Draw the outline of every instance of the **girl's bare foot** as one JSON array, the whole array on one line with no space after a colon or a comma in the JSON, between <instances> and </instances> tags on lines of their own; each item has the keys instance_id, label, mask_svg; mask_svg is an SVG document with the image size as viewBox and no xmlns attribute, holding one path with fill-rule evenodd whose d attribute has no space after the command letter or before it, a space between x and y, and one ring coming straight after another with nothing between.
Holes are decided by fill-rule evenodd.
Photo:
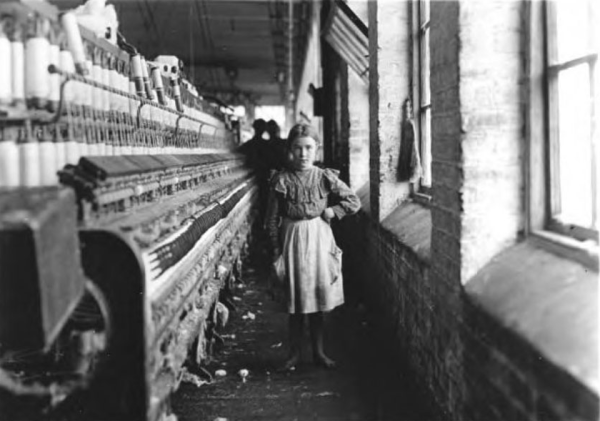
<instances>
[{"instance_id":1,"label":"girl's bare foot","mask_svg":"<svg viewBox=\"0 0 600 421\"><path fill-rule=\"evenodd\" d=\"M298 363L300 358L300 354L297 352L292 352L289 357L284 364L283 369L284 370L293 370Z\"/></svg>"},{"instance_id":2,"label":"girl's bare foot","mask_svg":"<svg viewBox=\"0 0 600 421\"><path fill-rule=\"evenodd\" d=\"M328 357L323 353L318 353L314 354L314 360L315 364L326 368L335 368L336 364L336 362Z\"/></svg>"}]
</instances>

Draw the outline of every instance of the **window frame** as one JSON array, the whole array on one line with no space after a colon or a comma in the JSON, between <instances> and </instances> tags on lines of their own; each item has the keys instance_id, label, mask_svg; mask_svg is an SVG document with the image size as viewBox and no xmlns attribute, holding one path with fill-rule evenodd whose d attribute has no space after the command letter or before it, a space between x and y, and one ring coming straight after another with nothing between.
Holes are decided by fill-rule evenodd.
<instances>
[{"instance_id":1,"label":"window frame","mask_svg":"<svg viewBox=\"0 0 600 421\"><path fill-rule=\"evenodd\" d=\"M423 129L423 120L428 111L431 120L431 92L429 92L429 101L423 105L423 89L424 83L430 84L431 74L429 70L429 79L424 82L423 65L424 61L423 50L425 34L430 36L431 32L431 19L430 14L423 23L422 20L422 9L424 1L429 3L429 13L431 10L431 0L412 0L412 17L411 22L413 45L412 87L413 95L413 117L415 129L419 147L419 152L423 173L414 186L413 197L425 203L430 202L432 185L431 168L432 159L431 146L432 139L431 134L431 124L428 129L429 137L429 151L426 150L427 145L424 144ZM426 45L427 53L429 57L428 63L430 66L430 45ZM423 185L427 173L429 176L429 185Z\"/></svg>"},{"instance_id":2,"label":"window frame","mask_svg":"<svg viewBox=\"0 0 600 421\"><path fill-rule=\"evenodd\" d=\"M556 118L557 109L556 105L556 81L559 77L552 74L558 69L568 68L563 64L551 62L550 49L551 37L555 35L550 26L551 1L546 0L541 2L527 2L529 21L525 34L529 52L526 62L528 100L525 104L527 108L526 131L527 138L526 147L525 174L526 204L525 232L536 243L551 251L578 262L598 272L598 232L590 229L562 223L553 217L556 206L557 196L556 192L558 176L556 169L558 155L556 150L558 138L557 125L552 123ZM577 64L581 59L565 61L569 67ZM592 118L592 140L595 135L594 121ZM599 112L592 107L592 112Z\"/></svg>"},{"instance_id":3,"label":"window frame","mask_svg":"<svg viewBox=\"0 0 600 421\"><path fill-rule=\"evenodd\" d=\"M591 97L590 136L592 143L592 170L592 225L596 224L597 210L597 163L595 159L593 140L595 135L594 120L595 106L599 105L594 103L595 77L594 73L597 63L598 53L589 53L561 61L556 57L557 49L556 30L552 31L552 25L556 25L556 5L554 1L545 1L544 6L545 71L546 77L547 119L548 131L547 136L549 159L548 174L550 186L549 191L549 213L547 219L547 229L565 235L569 236L581 241L598 239L598 231L588 227L563 222L554 216L559 213L561 207L560 174L559 160L560 156L559 145L560 139L558 121L559 117L558 80L561 72L571 69L583 64L587 64L590 84ZM590 18L590 26L593 27L592 15Z\"/></svg>"}]
</instances>

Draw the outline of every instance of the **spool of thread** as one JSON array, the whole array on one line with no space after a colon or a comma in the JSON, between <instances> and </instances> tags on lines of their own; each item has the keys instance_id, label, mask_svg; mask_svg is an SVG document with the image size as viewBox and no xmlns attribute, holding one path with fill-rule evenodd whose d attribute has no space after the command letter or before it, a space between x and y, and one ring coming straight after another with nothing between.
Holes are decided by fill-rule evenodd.
<instances>
[{"instance_id":1,"label":"spool of thread","mask_svg":"<svg viewBox=\"0 0 600 421\"><path fill-rule=\"evenodd\" d=\"M66 160L66 164L77 165L79 160L82 155L82 148L83 142L77 142L74 131L75 129L71 126L69 128L68 137L65 142Z\"/></svg>"},{"instance_id":2,"label":"spool of thread","mask_svg":"<svg viewBox=\"0 0 600 421\"><path fill-rule=\"evenodd\" d=\"M57 184L58 180L56 174L58 170L56 166L57 162L57 154L56 145L53 140L47 127L44 127L42 134L42 138L39 143L40 161L40 185L45 186L49 186Z\"/></svg>"},{"instance_id":3,"label":"spool of thread","mask_svg":"<svg viewBox=\"0 0 600 421\"><path fill-rule=\"evenodd\" d=\"M94 104L94 93L92 85L89 85L85 83L80 83L79 86L81 94L80 98L83 106L86 107L93 108ZM92 60L85 60L85 67L91 70L86 74L86 79L90 80L94 80L93 73L93 67Z\"/></svg>"},{"instance_id":4,"label":"spool of thread","mask_svg":"<svg viewBox=\"0 0 600 421\"><path fill-rule=\"evenodd\" d=\"M128 100L128 107L124 116L125 118L125 135L122 141L122 146L125 148L124 155L131 155L131 145L133 134L132 134L134 129L133 126L135 110L135 103L137 102L130 98ZM132 95L136 96L136 90L134 82L130 79L128 79L127 82L128 89L126 90Z\"/></svg>"},{"instance_id":5,"label":"spool of thread","mask_svg":"<svg viewBox=\"0 0 600 421\"><path fill-rule=\"evenodd\" d=\"M166 105L166 102L164 92L164 87L160 70L160 68L154 65L151 69L151 75L153 84L156 91L156 95L158 102L162 105Z\"/></svg>"},{"instance_id":6,"label":"spool of thread","mask_svg":"<svg viewBox=\"0 0 600 421\"><path fill-rule=\"evenodd\" d=\"M115 155L119 156L125 154L124 142L126 130L126 117L129 113L129 98L119 95L115 95L117 101L119 105L118 110L118 134L119 136L118 141L115 145ZM128 79L125 75L126 70L123 62L119 61L117 63L118 90L119 89L124 92L129 92L129 83Z\"/></svg>"},{"instance_id":7,"label":"spool of thread","mask_svg":"<svg viewBox=\"0 0 600 421\"><path fill-rule=\"evenodd\" d=\"M5 29L5 27L8 23L7 18L0 19L0 56L2 59L0 62L0 106L6 106L11 104L13 99L12 90L12 51L11 42Z\"/></svg>"},{"instance_id":8,"label":"spool of thread","mask_svg":"<svg viewBox=\"0 0 600 421\"><path fill-rule=\"evenodd\" d=\"M60 99L60 75L55 73L49 75L50 86L49 95L48 97L49 101L48 105L51 112L55 112L58 108L58 106ZM50 44L49 51L49 64L53 65L60 69L61 69L60 56L60 48L58 44Z\"/></svg>"},{"instance_id":9,"label":"spool of thread","mask_svg":"<svg viewBox=\"0 0 600 421\"><path fill-rule=\"evenodd\" d=\"M107 91L108 99L108 112L110 116L110 136L108 140L106 152L108 156L114 156L118 149L118 137L120 128L118 124L118 116L120 112L120 105L119 100L120 96L114 93ZM116 62L114 58L107 61L108 67L106 70L106 74L108 78L107 85L116 88L114 89L119 89L120 79L119 75L116 69Z\"/></svg>"},{"instance_id":10,"label":"spool of thread","mask_svg":"<svg viewBox=\"0 0 600 421\"><path fill-rule=\"evenodd\" d=\"M177 111L182 112L183 112L183 106L181 96L181 92L178 79L174 77L172 77L170 83L173 88L175 107Z\"/></svg>"},{"instance_id":11,"label":"spool of thread","mask_svg":"<svg viewBox=\"0 0 600 421\"><path fill-rule=\"evenodd\" d=\"M112 140L109 140L105 145L104 156L114 156L115 152L114 144L113 144Z\"/></svg>"},{"instance_id":12,"label":"spool of thread","mask_svg":"<svg viewBox=\"0 0 600 421\"><path fill-rule=\"evenodd\" d=\"M95 104L95 88L91 85L87 84L83 84L83 88L86 93L84 99L84 106L87 111L87 117L83 122L84 141L82 145L82 156L93 156L97 155L95 145L97 141L95 126L97 120L97 116ZM94 80L93 62L92 59L94 46L86 43L86 67L91 70L85 78L89 80Z\"/></svg>"},{"instance_id":13,"label":"spool of thread","mask_svg":"<svg viewBox=\"0 0 600 421\"><path fill-rule=\"evenodd\" d=\"M5 128L0 131L0 187L18 187L20 183L20 171L19 166L20 162L19 155L19 149L17 143L17 128Z\"/></svg>"},{"instance_id":14,"label":"spool of thread","mask_svg":"<svg viewBox=\"0 0 600 421\"><path fill-rule=\"evenodd\" d=\"M136 119L132 119L131 124L131 130L129 134L128 140L130 147L130 154L135 155L139 154L138 153L138 140L140 136L140 130L137 126L135 120Z\"/></svg>"},{"instance_id":15,"label":"spool of thread","mask_svg":"<svg viewBox=\"0 0 600 421\"><path fill-rule=\"evenodd\" d=\"M20 185L24 187L35 187L40 186L41 182L40 161L40 144L32 135L30 126L25 126L20 133L20 137L18 142L19 154Z\"/></svg>"},{"instance_id":16,"label":"spool of thread","mask_svg":"<svg viewBox=\"0 0 600 421\"><path fill-rule=\"evenodd\" d=\"M154 100L154 96L153 96L150 78L149 79L148 65L146 61L143 57L141 57L140 62L141 62L141 66L142 78L144 84L144 88L146 95L147 99L152 100Z\"/></svg>"},{"instance_id":17,"label":"spool of thread","mask_svg":"<svg viewBox=\"0 0 600 421\"><path fill-rule=\"evenodd\" d=\"M67 44L63 44L63 47L60 51L60 66L61 70L71 73L75 73L75 66L73 60L72 54L69 50L65 48ZM64 90L64 95L63 100L69 105L80 102L76 100L76 95L77 91L75 87L77 83L76 81L70 81L65 85Z\"/></svg>"},{"instance_id":18,"label":"spool of thread","mask_svg":"<svg viewBox=\"0 0 600 421\"><path fill-rule=\"evenodd\" d=\"M83 96L85 92L83 84L75 80L67 82L64 89L64 99L69 108L79 114L81 113L81 108L84 101ZM61 67L63 71L70 73L77 73L71 51L67 47L66 43L63 43L63 50L61 50Z\"/></svg>"},{"instance_id":19,"label":"spool of thread","mask_svg":"<svg viewBox=\"0 0 600 421\"><path fill-rule=\"evenodd\" d=\"M128 69L123 68L120 74L119 74L121 82L120 83L120 90L124 92L129 93L129 84ZM124 113L129 113L129 100L127 97L119 96L119 100L121 103L120 111Z\"/></svg>"},{"instance_id":20,"label":"spool of thread","mask_svg":"<svg viewBox=\"0 0 600 421\"><path fill-rule=\"evenodd\" d=\"M109 65L109 57L105 56L104 60L102 62L102 79L101 83L106 86L111 86L111 73ZM111 94L108 90L102 89L103 98L103 102L104 108L102 109L106 112L110 111L111 107L110 106L110 100ZM114 84L113 87L117 87Z\"/></svg>"},{"instance_id":21,"label":"spool of thread","mask_svg":"<svg viewBox=\"0 0 600 421\"><path fill-rule=\"evenodd\" d=\"M114 123L113 119L109 118L111 113L110 98L111 94L108 90L104 89L102 90L103 98L103 111L105 114L105 121L104 119L105 128L104 145L102 153L106 156L112 156L113 152L113 144L111 134L114 130L113 127ZM106 86L110 86L110 70L109 68L110 56L106 53L102 62L102 84Z\"/></svg>"},{"instance_id":22,"label":"spool of thread","mask_svg":"<svg viewBox=\"0 0 600 421\"><path fill-rule=\"evenodd\" d=\"M113 58L109 63L107 75L108 75L108 81L104 83L116 89L122 89L122 80L119 73L118 74L116 63ZM109 110L120 112L121 110L121 106L120 98L123 98L119 95L114 93L107 92L108 98Z\"/></svg>"},{"instance_id":23,"label":"spool of thread","mask_svg":"<svg viewBox=\"0 0 600 421\"><path fill-rule=\"evenodd\" d=\"M67 44L71 52L76 70L80 75L85 75L89 72L86 66L84 47L76 17L73 12L66 12L59 17L65 34L67 38Z\"/></svg>"},{"instance_id":24,"label":"spool of thread","mask_svg":"<svg viewBox=\"0 0 600 421\"><path fill-rule=\"evenodd\" d=\"M145 96L145 92L142 69L141 57L139 54L131 55L131 67L132 79L135 85L135 92L138 96L143 97Z\"/></svg>"},{"instance_id":25,"label":"spool of thread","mask_svg":"<svg viewBox=\"0 0 600 421\"><path fill-rule=\"evenodd\" d=\"M94 108L94 92L95 88L88 84L81 84L83 105L90 108ZM91 59L86 59L85 63L86 67L90 70L86 76L86 80L94 80L93 63Z\"/></svg>"},{"instance_id":26,"label":"spool of thread","mask_svg":"<svg viewBox=\"0 0 600 421\"><path fill-rule=\"evenodd\" d=\"M106 156L107 154L108 147L107 140L105 137L105 132L103 131L100 138L99 137L99 141L97 144L97 152L98 156ZM103 123L106 124L106 122Z\"/></svg>"},{"instance_id":27,"label":"spool of thread","mask_svg":"<svg viewBox=\"0 0 600 421\"><path fill-rule=\"evenodd\" d=\"M95 126L104 124L104 97L103 90L95 87L91 87L92 93L92 107L94 111L95 118L93 123ZM91 156L102 156L104 149L104 140L101 136L101 130L95 130L96 137L95 141L91 143L89 152ZM98 83L103 83L103 72L100 63L100 59L96 52L92 69L92 80Z\"/></svg>"},{"instance_id":28,"label":"spool of thread","mask_svg":"<svg viewBox=\"0 0 600 421\"><path fill-rule=\"evenodd\" d=\"M106 121L101 121L100 126L97 130L97 141L96 145L97 153L96 151L97 156L106 156L107 151L106 128Z\"/></svg>"},{"instance_id":29,"label":"spool of thread","mask_svg":"<svg viewBox=\"0 0 600 421\"><path fill-rule=\"evenodd\" d=\"M138 101L130 97L129 102L129 112L130 116L133 120L134 122L137 117ZM135 84L131 79L129 82L129 92L130 94L135 96L137 91L137 88Z\"/></svg>"},{"instance_id":30,"label":"spool of thread","mask_svg":"<svg viewBox=\"0 0 600 421\"><path fill-rule=\"evenodd\" d=\"M12 35L11 46L11 56L12 70L11 74L12 80L12 94L14 106L19 108L25 106L25 56L22 30L20 26L16 26Z\"/></svg>"},{"instance_id":31,"label":"spool of thread","mask_svg":"<svg viewBox=\"0 0 600 421\"><path fill-rule=\"evenodd\" d=\"M91 87L92 93L92 104L91 104L93 108L100 111L104 109L104 96L101 88ZM92 71L92 80L99 83L103 83L103 78L102 69L100 64L93 64Z\"/></svg>"},{"instance_id":32,"label":"spool of thread","mask_svg":"<svg viewBox=\"0 0 600 421\"><path fill-rule=\"evenodd\" d=\"M93 142L89 143L87 143L87 152L82 156L98 156L100 155L99 150L99 143Z\"/></svg>"},{"instance_id":33,"label":"spool of thread","mask_svg":"<svg viewBox=\"0 0 600 421\"><path fill-rule=\"evenodd\" d=\"M29 30L28 37L25 44L25 94L28 107L36 109L43 109L47 108L50 91L50 76L48 69L50 52L49 31L49 22L45 19L34 17L29 21Z\"/></svg>"},{"instance_id":34,"label":"spool of thread","mask_svg":"<svg viewBox=\"0 0 600 421\"><path fill-rule=\"evenodd\" d=\"M80 144L80 151L82 157L91 156L96 156L95 149L95 136L92 132L94 128L89 126L85 124L81 131L84 133L83 140Z\"/></svg>"},{"instance_id":35,"label":"spool of thread","mask_svg":"<svg viewBox=\"0 0 600 421\"><path fill-rule=\"evenodd\" d=\"M122 114L124 111L124 101L127 98L115 93L111 95L111 105L110 103L111 110L115 111L118 118L119 127L116 129L121 130L122 118ZM114 86L117 90L123 91L123 79L121 74L116 70L111 71L111 86Z\"/></svg>"},{"instance_id":36,"label":"spool of thread","mask_svg":"<svg viewBox=\"0 0 600 421\"><path fill-rule=\"evenodd\" d=\"M120 134L119 145L117 153L119 155L127 155L126 144L126 138L128 131L128 125L127 121L130 116L129 111L129 99L126 97L119 96L119 101L121 102L120 119ZM121 81L120 89L124 92L129 93L129 63L119 62L119 74Z\"/></svg>"}]
</instances>

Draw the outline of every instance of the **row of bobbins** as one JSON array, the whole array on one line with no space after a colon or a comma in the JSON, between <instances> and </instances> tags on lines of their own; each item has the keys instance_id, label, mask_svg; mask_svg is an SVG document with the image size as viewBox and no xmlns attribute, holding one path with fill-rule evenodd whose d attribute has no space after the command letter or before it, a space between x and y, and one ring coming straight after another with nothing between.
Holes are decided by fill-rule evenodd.
<instances>
[{"instance_id":1,"label":"row of bobbins","mask_svg":"<svg viewBox=\"0 0 600 421\"><path fill-rule=\"evenodd\" d=\"M57 172L67 164L76 164L81 156L99 156L172 153L194 153L200 151L202 136L216 135L214 126L187 119L180 119L175 110L200 121L205 113L200 108L200 102L187 92L182 96L178 76L166 81L157 66L150 66L139 53L116 55L81 37L76 18L72 13L64 13L57 21L32 13L25 19L4 13L0 21L0 114L8 117L0 127L0 187L53 185L58 182ZM47 71L51 64L64 72L81 74L87 79L112 88L115 92L73 80L64 84L59 118L50 124L40 122L43 117L58 112L61 99L61 75ZM137 97L162 105L161 107L143 106ZM117 91L131 94L127 96L119 95Z\"/></svg>"}]
</instances>

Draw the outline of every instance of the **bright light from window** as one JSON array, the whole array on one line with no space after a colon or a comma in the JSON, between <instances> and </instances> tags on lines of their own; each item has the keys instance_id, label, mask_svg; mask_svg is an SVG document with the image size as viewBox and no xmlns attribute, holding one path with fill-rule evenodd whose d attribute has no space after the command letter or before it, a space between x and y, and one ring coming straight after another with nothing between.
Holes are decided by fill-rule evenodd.
<instances>
[{"instance_id":1,"label":"bright light from window","mask_svg":"<svg viewBox=\"0 0 600 421\"><path fill-rule=\"evenodd\" d=\"M241 105L240 105L234 107L234 115L238 117L244 117L246 113L245 106Z\"/></svg>"},{"instance_id":2,"label":"bright light from window","mask_svg":"<svg viewBox=\"0 0 600 421\"><path fill-rule=\"evenodd\" d=\"M590 119L591 115L590 87L589 82L589 70L587 65L581 65L563 71L559 74L558 83L559 105L559 162L560 194L561 212L556 216L564 222L573 223L586 227L592 227L592 162L591 125Z\"/></svg>"},{"instance_id":3,"label":"bright light from window","mask_svg":"<svg viewBox=\"0 0 600 421\"><path fill-rule=\"evenodd\" d=\"M278 124L281 129L281 135L285 137L287 135L286 118L286 111L284 106L259 106L255 108L255 119L263 119L266 121L273 120L278 123Z\"/></svg>"},{"instance_id":4,"label":"bright light from window","mask_svg":"<svg viewBox=\"0 0 600 421\"><path fill-rule=\"evenodd\" d=\"M549 85L551 138L552 182L552 217L561 223L594 230L598 228L597 181L598 146L597 148L599 103L598 98L598 27L595 14L596 10L591 0L557 1L548 3L549 13L548 41L549 49Z\"/></svg>"},{"instance_id":5,"label":"bright light from window","mask_svg":"<svg viewBox=\"0 0 600 421\"><path fill-rule=\"evenodd\" d=\"M593 44L590 15L592 7L588 1L566 1L562 0L555 2L556 6L557 20L557 61L564 62L582 56L591 52Z\"/></svg>"}]
</instances>

